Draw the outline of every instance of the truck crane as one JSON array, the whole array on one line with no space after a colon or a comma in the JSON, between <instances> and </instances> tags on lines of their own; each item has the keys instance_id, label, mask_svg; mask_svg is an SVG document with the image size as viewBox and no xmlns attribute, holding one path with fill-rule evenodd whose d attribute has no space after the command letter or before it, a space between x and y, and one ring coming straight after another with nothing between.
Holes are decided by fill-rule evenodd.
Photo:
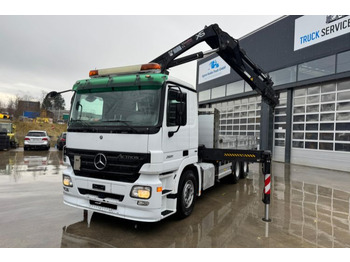
<instances>
[{"instance_id":1,"label":"truck crane","mask_svg":"<svg viewBox=\"0 0 350 262\"><path fill-rule=\"evenodd\" d=\"M273 108L278 104L278 96L272 88L273 83L269 75L265 72L249 58L244 50L240 48L238 40L233 38L228 34L220 29L220 27L216 24L206 27L201 31L181 43L163 54L151 62L161 64L161 72L165 73L167 69L195 60L205 57L205 56L215 52L244 80L259 94L261 95L263 100ZM204 41L213 49L205 52L200 52L176 59L177 57L203 41Z\"/></svg>"},{"instance_id":2,"label":"truck crane","mask_svg":"<svg viewBox=\"0 0 350 262\"><path fill-rule=\"evenodd\" d=\"M169 75L168 69L200 58L215 52L253 88L272 109L279 100L272 87L273 83L269 75L249 59L244 50L240 48L238 41L220 29L218 25L213 24L146 64L122 67L93 70L89 73L90 78L78 81L74 84L64 157L66 168L63 172L63 195L64 203L70 206L136 221L151 222L158 221L176 213L181 218L187 217L192 213L197 198L201 196L203 191L214 186L217 180L225 178L238 182L240 162L262 162L264 175L270 172L270 152L262 150L238 150L201 146L199 140L206 127L199 128L197 92L191 85ZM213 50L177 58L183 53L204 40ZM58 92L53 92L48 95L52 97ZM270 200L266 198L265 203Z\"/></svg>"}]
</instances>

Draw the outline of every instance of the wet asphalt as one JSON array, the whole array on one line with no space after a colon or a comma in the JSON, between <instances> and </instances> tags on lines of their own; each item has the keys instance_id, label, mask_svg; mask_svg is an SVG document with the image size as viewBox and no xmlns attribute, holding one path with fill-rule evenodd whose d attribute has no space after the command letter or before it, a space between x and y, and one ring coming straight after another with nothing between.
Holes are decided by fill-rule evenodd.
<instances>
[{"instance_id":1,"label":"wet asphalt","mask_svg":"<svg viewBox=\"0 0 350 262\"><path fill-rule=\"evenodd\" d=\"M194 211L191 216L183 220L171 217L157 223L139 223L89 212L85 221L83 211L64 205L62 201L62 172L65 168L62 164L62 153L53 148L48 151L23 151L23 147L13 150L0 152L0 247L50 247L54 248L65 247L106 247L137 248L149 247L166 248L213 248L302 247L350 247L350 172L343 172L272 162L272 182L270 212L271 223L263 222L265 207L261 200L264 183L260 164L251 164L249 176L237 184L219 183L213 188L204 192L197 200Z\"/></svg>"}]
</instances>

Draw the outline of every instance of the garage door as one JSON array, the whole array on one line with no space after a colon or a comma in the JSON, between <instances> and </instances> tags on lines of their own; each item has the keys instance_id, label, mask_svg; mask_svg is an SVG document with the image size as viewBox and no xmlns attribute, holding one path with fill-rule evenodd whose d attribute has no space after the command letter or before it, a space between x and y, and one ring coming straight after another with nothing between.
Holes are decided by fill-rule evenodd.
<instances>
[{"instance_id":1,"label":"garage door","mask_svg":"<svg viewBox=\"0 0 350 262\"><path fill-rule=\"evenodd\" d=\"M273 152L272 159L275 161L285 162L285 149L286 127L286 112L287 96L287 92L283 92L281 93L280 94L280 98L279 103L276 107L274 113L275 111L274 122L274 137Z\"/></svg>"},{"instance_id":2,"label":"garage door","mask_svg":"<svg viewBox=\"0 0 350 262\"><path fill-rule=\"evenodd\" d=\"M350 165L349 161L350 157L350 81L339 82L298 89L294 90L293 108L292 141L291 162L299 164L346 171L350 171Z\"/></svg>"}]
</instances>

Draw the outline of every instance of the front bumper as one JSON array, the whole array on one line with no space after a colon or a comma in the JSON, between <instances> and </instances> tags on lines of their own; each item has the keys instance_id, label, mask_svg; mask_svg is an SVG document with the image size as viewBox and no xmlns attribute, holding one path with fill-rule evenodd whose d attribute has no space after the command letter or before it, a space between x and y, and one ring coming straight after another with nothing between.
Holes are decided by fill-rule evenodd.
<instances>
[{"instance_id":1,"label":"front bumper","mask_svg":"<svg viewBox=\"0 0 350 262\"><path fill-rule=\"evenodd\" d=\"M109 181L98 179L75 176L73 171L70 167L63 172L63 175L67 175L71 177L73 183L73 187L64 186L63 197L64 203L70 206L104 214L136 221L151 222L162 220L162 192L157 192L157 187L162 186L157 175L140 175L139 179L133 183L129 183L113 181ZM152 189L152 196L148 199L144 199L132 198L130 195L131 188L136 185L150 186ZM147 202L147 206L143 205Z\"/></svg>"}]
</instances>

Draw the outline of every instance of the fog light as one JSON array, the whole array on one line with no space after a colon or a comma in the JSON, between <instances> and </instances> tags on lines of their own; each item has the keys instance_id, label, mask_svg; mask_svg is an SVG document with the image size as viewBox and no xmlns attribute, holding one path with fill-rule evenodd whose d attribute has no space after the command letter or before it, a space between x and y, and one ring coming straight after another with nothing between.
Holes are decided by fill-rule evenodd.
<instances>
[{"instance_id":1,"label":"fog light","mask_svg":"<svg viewBox=\"0 0 350 262\"><path fill-rule=\"evenodd\" d=\"M137 205L144 206L148 206L149 204L149 202L147 201L139 201L141 200L137 201Z\"/></svg>"},{"instance_id":2,"label":"fog light","mask_svg":"<svg viewBox=\"0 0 350 262\"><path fill-rule=\"evenodd\" d=\"M72 181L70 176L66 175L63 175L63 185L70 187L74 186L73 185Z\"/></svg>"},{"instance_id":3,"label":"fog light","mask_svg":"<svg viewBox=\"0 0 350 262\"><path fill-rule=\"evenodd\" d=\"M136 198L149 199L151 196L151 187L147 186L134 186L131 191L130 194L131 197Z\"/></svg>"}]
</instances>

